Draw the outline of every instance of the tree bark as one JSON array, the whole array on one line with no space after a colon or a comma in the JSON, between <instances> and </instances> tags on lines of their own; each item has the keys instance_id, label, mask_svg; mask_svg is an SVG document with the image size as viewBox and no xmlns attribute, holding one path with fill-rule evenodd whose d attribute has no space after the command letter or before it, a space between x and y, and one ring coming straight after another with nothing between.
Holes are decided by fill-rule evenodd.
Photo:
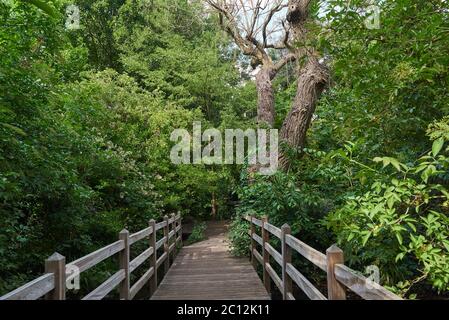
<instances>
[{"instance_id":1,"label":"tree bark","mask_svg":"<svg viewBox=\"0 0 449 320\"><path fill-rule=\"evenodd\" d=\"M257 118L259 126L267 125L270 129L274 125L275 113L275 101L274 90L272 80L276 74L272 68L262 65L260 70L256 77L256 85L258 96Z\"/></svg>"},{"instance_id":2,"label":"tree bark","mask_svg":"<svg viewBox=\"0 0 449 320\"><path fill-rule=\"evenodd\" d=\"M307 132L310 126L316 107L319 98L329 81L329 73L327 67L319 62L319 56L314 48L306 47L291 48L295 55L297 61L305 61L303 65L298 68L298 75L296 95L290 112L284 121L280 134L280 141L285 143L288 148L300 151L305 145ZM293 40L298 43L307 43L307 29L306 25L309 15L308 10L311 0L289 0L287 19L289 22L292 30ZM289 165L285 152L281 152L279 158L279 166L284 169Z\"/></svg>"},{"instance_id":3,"label":"tree bark","mask_svg":"<svg viewBox=\"0 0 449 320\"><path fill-rule=\"evenodd\" d=\"M280 136L280 140L286 143L290 148L301 149L305 146L306 136L308 130L315 111L317 102L327 83L329 78L327 68L318 62L315 58L311 57L306 63L304 67L299 72L296 96L294 100L292 108L285 120L281 129ZM279 164L283 168L288 167L288 161L283 153L281 152Z\"/></svg>"}]
</instances>

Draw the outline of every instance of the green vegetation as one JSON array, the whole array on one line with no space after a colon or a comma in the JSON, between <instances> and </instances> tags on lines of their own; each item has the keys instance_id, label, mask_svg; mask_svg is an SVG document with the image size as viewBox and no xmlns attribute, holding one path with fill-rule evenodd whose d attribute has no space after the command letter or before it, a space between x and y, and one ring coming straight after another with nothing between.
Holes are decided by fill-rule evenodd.
<instances>
[{"instance_id":1,"label":"green vegetation","mask_svg":"<svg viewBox=\"0 0 449 320\"><path fill-rule=\"evenodd\" d=\"M219 18L204 7L204 1L170 0L74 0L80 11L80 29L65 29L66 0L38 1L0 0L0 296L43 273L43 260L57 251L71 261L116 240L118 232L125 227L133 232L148 226L148 221L176 211L199 222L214 217L233 218L230 235L235 255L248 255L248 224L240 218L245 214L265 215L277 226L287 223L301 240L321 251L336 242L343 248L348 265L360 271L369 264L380 267L382 284L406 298L446 297L449 289L449 6L447 1L384 0L374 1L381 9L381 29L367 29L360 11L368 1L312 1L311 16L317 23L310 24L307 39L294 45L315 48L330 71L330 83L319 98L307 136L306 147L296 149L281 145L289 165L272 176L253 175L246 166L175 165L170 161L171 133L175 128L191 130L193 121L201 121L204 128L257 128L258 92L247 68L251 63L222 29ZM297 65L303 66L304 60L287 63L273 78L276 112L273 126L279 130L291 108L297 88ZM106 263L87 275L81 280L93 284L110 272L110 265ZM205 223L196 223L188 243L204 240ZM278 58L279 51L269 49L270 56Z\"/></svg>"},{"instance_id":2,"label":"green vegetation","mask_svg":"<svg viewBox=\"0 0 449 320\"><path fill-rule=\"evenodd\" d=\"M202 241L202 240L206 239L205 233L204 233L207 227L207 226L205 222L201 222L199 223L195 223L193 227L192 232L188 238L186 242L187 245Z\"/></svg>"}]
</instances>

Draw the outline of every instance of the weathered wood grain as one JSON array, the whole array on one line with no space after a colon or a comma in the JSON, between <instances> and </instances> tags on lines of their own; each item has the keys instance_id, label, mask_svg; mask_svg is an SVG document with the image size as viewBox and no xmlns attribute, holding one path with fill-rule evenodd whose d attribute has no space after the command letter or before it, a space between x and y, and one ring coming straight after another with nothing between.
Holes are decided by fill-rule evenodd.
<instances>
[{"instance_id":1,"label":"weathered wood grain","mask_svg":"<svg viewBox=\"0 0 449 320\"><path fill-rule=\"evenodd\" d=\"M156 232L157 231L165 227L166 225L166 221L162 221L162 222L157 223L155 227Z\"/></svg>"},{"instance_id":2,"label":"weathered wood grain","mask_svg":"<svg viewBox=\"0 0 449 320\"><path fill-rule=\"evenodd\" d=\"M335 276L335 264L344 264L344 255L342 250L335 245L334 245L326 250L327 268L327 275L328 297L329 300L346 300L346 288L339 282Z\"/></svg>"},{"instance_id":3,"label":"weathered wood grain","mask_svg":"<svg viewBox=\"0 0 449 320\"><path fill-rule=\"evenodd\" d=\"M146 283L147 284L153 275L154 273L154 268L152 267L131 287L130 292L130 299L133 299L137 294L143 287Z\"/></svg>"},{"instance_id":4,"label":"weathered wood grain","mask_svg":"<svg viewBox=\"0 0 449 320\"><path fill-rule=\"evenodd\" d=\"M325 272L327 271L326 256L322 253L318 251L306 244L290 235L286 235L286 242L289 246L315 265Z\"/></svg>"},{"instance_id":5,"label":"weathered wood grain","mask_svg":"<svg viewBox=\"0 0 449 320\"><path fill-rule=\"evenodd\" d=\"M367 300L402 300L402 298L389 291L375 282L359 274L353 270L346 266L341 264L336 264L334 268L335 275L336 279L342 283L348 288L363 298Z\"/></svg>"},{"instance_id":6,"label":"weathered wood grain","mask_svg":"<svg viewBox=\"0 0 449 320\"><path fill-rule=\"evenodd\" d=\"M198 243L182 248L164 279L151 299L158 300L194 300L252 299L265 300L269 298L267 293L250 262L245 258L234 258L229 252L229 246L226 227L217 222L209 222L206 232L208 239Z\"/></svg>"},{"instance_id":7,"label":"weathered wood grain","mask_svg":"<svg viewBox=\"0 0 449 320\"><path fill-rule=\"evenodd\" d=\"M283 288L282 279L278 276L276 272L269 263L265 263L265 267L271 279L275 284L278 288L280 292L283 292Z\"/></svg>"},{"instance_id":8,"label":"weathered wood grain","mask_svg":"<svg viewBox=\"0 0 449 320\"><path fill-rule=\"evenodd\" d=\"M149 248L143 252L133 260L130 262L129 269L131 273L136 269L149 258L150 258L154 251L155 250L151 247Z\"/></svg>"},{"instance_id":9,"label":"weathered wood grain","mask_svg":"<svg viewBox=\"0 0 449 320\"><path fill-rule=\"evenodd\" d=\"M167 240L167 239L168 238L164 237L162 238L158 241L156 243L156 250L157 250L163 246Z\"/></svg>"},{"instance_id":10,"label":"weathered wood grain","mask_svg":"<svg viewBox=\"0 0 449 320\"><path fill-rule=\"evenodd\" d=\"M268 243L265 243L265 248L270 255L272 257L273 257L276 262L282 267L283 262L282 261L282 255Z\"/></svg>"},{"instance_id":11,"label":"weathered wood grain","mask_svg":"<svg viewBox=\"0 0 449 320\"><path fill-rule=\"evenodd\" d=\"M262 245L263 242L261 237L258 235L254 233L253 236L253 238L258 244Z\"/></svg>"},{"instance_id":12,"label":"weathered wood grain","mask_svg":"<svg viewBox=\"0 0 449 320\"><path fill-rule=\"evenodd\" d=\"M108 258L119 252L125 248L124 240L119 240L111 244L92 253L74 261L69 264L77 267L80 271L80 273L85 271Z\"/></svg>"},{"instance_id":13,"label":"weathered wood grain","mask_svg":"<svg viewBox=\"0 0 449 320\"><path fill-rule=\"evenodd\" d=\"M281 239L282 236L281 229L280 229L273 225L267 222L268 223L264 223L264 229L271 233L271 234L275 236L279 239Z\"/></svg>"},{"instance_id":14,"label":"weathered wood grain","mask_svg":"<svg viewBox=\"0 0 449 320\"><path fill-rule=\"evenodd\" d=\"M153 231L153 229L150 225L150 227L144 229L129 236L129 244L131 245L141 240L150 236Z\"/></svg>"},{"instance_id":15,"label":"weathered wood grain","mask_svg":"<svg viewBox=\"0 0 449 320\"><path fill-rule=\"evenodd\" d=\"M100 300L104 298L106 296L122 282L125 278L126 274L125 270L121 269L109 278L98 287L90 293L83 298L82 300Z\"/></svg>"},{"instance_id":16,"label":"weathered wood grain","mask_svg":"<svg viewBox=\"0 0 449 320\"><path fill-rule=\"evenodd\" d=\"M167 259L168 255L166 252L162 254L157 260L156 265L158 269L162 263Z\"/></svg>"},{"instance_id":17,"label":"weathered wood grain","mask_svg":"<svg viewBox=\"0 0 449 320\"><path fill-rule=\"evenodd\" d=\"M286 271L291 278L306 295L312 300L327 300L325 296L316 288L314 287L312 283L295 268L294 268L292 264L288 263L286 266Z\"/></svg>"},{"instance_id":18,"label":"weathered wood grain","mask_svg":"<svg viewBox=\"0 0 449 320\"><path fill-rule=\"evenodd\" d=\"M257 260L258 262L259 260L259 263L263 264L263 258L261 254L255 249L253 251L254 256Z\"/></svg>"},{"instance_id":19,"label":"weathered wood grain","mask_svg":"<svg viewBox=\"0 0 449 320\"><path fill-rule=\"evenodd\" d=\"M55 278L53 273L49 273L43 275L5 295L0 298L0 300L35 300L40 298L54 289L54 282Z\"/></svg>"}]
</instances>

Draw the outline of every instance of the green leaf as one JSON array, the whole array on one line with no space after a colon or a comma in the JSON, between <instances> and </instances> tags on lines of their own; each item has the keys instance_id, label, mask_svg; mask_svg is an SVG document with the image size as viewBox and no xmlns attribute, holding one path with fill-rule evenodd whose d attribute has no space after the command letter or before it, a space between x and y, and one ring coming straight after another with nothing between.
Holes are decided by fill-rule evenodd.
<instances>
[{"instance_id":1,"label":"green leaf","mask_svg":"<svg viewBox=\"0 0 449 320\"><path fill-rule=\"evenodd\" d=\"M20 135L25 136L27 135L25 131L22 130L22 129L12 125L5 123L0 122L0 126L1 125L7 128L8 129L9 129Z\"/></svg>"},{"instance_id":2,"label":"green leaf","mask_svg":"<svg viewBox=\"0 0 449 320\"><path fill-rule=\"evenodd\" d=\"M402 245L403 241L403 237L402 237L401 233L396 233L395 235L397 239L399 244Z\"/></svg>"},{"instance_id":3,"label":"green leaf","mask_svg":"<svg viewBox=\"0 0 449 320\"><path fill-rule=\"evenodd\" d=\"M43 11L49 15L54 18L58 18L58 14L56 10L51 6L43 1L37 0L22 0L22 1L31 3L32 4Z\"/></svg>"},{"instance_id":4,"label":"green leaf","mask_svg":"<svg viewBox=\"0 0 449 320\"><path fill-rule=\"evenodd\" d=\"M434 141L432 148L432 153L434 157L438 155L442 149L444 145L444 138L440 138Z\"/></svg>"}]
</instances>

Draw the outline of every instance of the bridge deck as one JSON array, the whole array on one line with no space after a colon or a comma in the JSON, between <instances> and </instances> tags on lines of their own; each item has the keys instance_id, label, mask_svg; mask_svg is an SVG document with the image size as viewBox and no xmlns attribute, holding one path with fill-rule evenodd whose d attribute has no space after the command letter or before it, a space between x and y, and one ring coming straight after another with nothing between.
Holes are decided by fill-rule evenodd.
<instances>
[{"instance_id":1,"label":"bridge deck","mask_svg":"<svg viewBox=\"0 0 449 320\"><path fill-rule=\"evenodd\" d=\"M227 237L227 225L222 222L210 222L206 232L207 240L182 248L164 279L151 299L156 300L268 300L269 296L257 274L247 258L235 258L230 255Z\"/></svg>"}]
</instances>

